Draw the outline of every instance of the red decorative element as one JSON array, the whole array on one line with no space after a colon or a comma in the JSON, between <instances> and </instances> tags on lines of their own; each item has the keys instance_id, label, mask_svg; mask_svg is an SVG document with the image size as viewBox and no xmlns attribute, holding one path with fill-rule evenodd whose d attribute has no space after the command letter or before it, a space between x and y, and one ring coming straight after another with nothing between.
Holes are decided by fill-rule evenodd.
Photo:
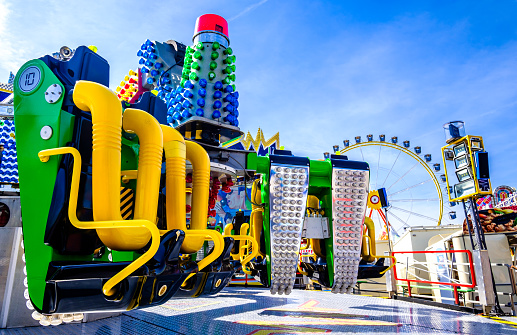
<instances>
[{"instance_id":1,"label":"red decorative element","mask_svg":"<svg viewBox=\"0 0 517 335\"><path fill-rule=\"evenodd\" d=\"M226 182L227 186L231 187L232 186L234 185L234 182L233 182L231 177L228 177Z\"/></svg>"},{"instance_id":2,"label":"red decorative element","mask_svg":"<svg viewBox=\"0 0 517 335\"><path fill-rule=\"evenodd\" d=\"M186 213L190 213L191 211L191 206L190 205L186 205Z\"/></svg>"},{"instance_id":3,"label":"red decorative element","mask_svg":"<svg viewBox=\"0 0 517 335\"><path fill-rule=\"evenodd\" d=\"M222 34L229 38L228 31L228 24L226 20L222 17L218 15L214 14L204 14L197 18L195 26L194 36L195 36L204 31L209 32L217 32Z\"/></svg>"},{"instance_id":4,"label":"red decorative element","mask_svg":"<svg viewBox=\"0 0 517 335\"><path fill-rule=\"evenodd\" d=\"M185 178L186 183L192 183L192 174L190 173L186 175L186 180Z\"/></svg>"},{"instance_id":5,"label":"red decorative element","mask_svg":"<svg viewBox=\"0 0 517 335\"><path fill-rule=\"evenodd\" d=\"M216 215L216 211L214 210L210 210L209 213L210 218L211 217L215 217Z\"/></svg>"},{"instance_id":6,"label":"red decorative element","mask_svg":"<svg viewBox=\"0 0 517 335\"><path fill-rule=\"evenodd\" d=\"M230 193L231 192L231 188L226 184L228 183L223 183L222 186L222 191L226 193Z\"/></svg>"},{"instance_id":7,"label":"red decorative element","mask_svg":"<svg viewBox=\"0 0 517 335\"><path fill-rule=\"evenodd\" d=\"M215 206L216 202L215 198L211 197L210 199L209 197L209 209L213 209Z\"/></svg>"},{"instance_id":8,"label":"red decorative element","mask_svg":"<svg viewBox=\"0 0 517 335\"><path fill-rule=\"evenodd\" d=\"M219 188L219 187L221 184L221 183L217 177L214 177L213 180L213 186Z\"/></svg>"}]
</instances>

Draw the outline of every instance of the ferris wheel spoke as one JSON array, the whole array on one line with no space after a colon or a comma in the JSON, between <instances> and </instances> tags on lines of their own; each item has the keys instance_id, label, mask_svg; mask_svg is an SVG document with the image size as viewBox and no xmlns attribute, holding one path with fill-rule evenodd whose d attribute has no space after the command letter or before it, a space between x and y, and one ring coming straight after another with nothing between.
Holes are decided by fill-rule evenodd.
<instances>
[{"instance_id":1,"label":"ferris wheel spoke","mask_svg":"<svg viewBox=\"0 0 517 335\"><path fill-rule=\"evenodd\" d=\"M379 146L379 152L377 164L376 179L375 185L375 189L377 189L378 183L379 169L381 153L382 146Z\"/></svg>"},{"instance_id":2,"label":"ferris wheel spoke","mask_svg":"<svg viewBox=\"0 0 517 335\"><path fill-rule=\"evenodd\" d=\"M416 165L414 165L405 173L394 183L389 187L388 187L387 191L388 191L395 185L399 182L412 170L420 164L418 161L417 163L414 164Z\"/></svg>"},{"instance_id":3,"label":"ferris wheel spoke","mask_svg":"<svg viewBox=\"0 0 517 335\"><path fill-rule=\"evenodd\" d=\"M359 147L359 149L361 153L362 161L366 161L364 159L364 155L361 147Z\"/></svg>"},{"instance_id":4,"label":"ferris wheel spoke","mask_svg":"<svg viewBox=\"0 0 517 335\"><path fill-rule=\"evenodd\" d=\"M404 220L398 217L398 216L391 212L389 213L390 217L393 217L400 222L405 226L409 228L411 227L410 225L403 221Z\"/></svg>"},{"instance_id":5,"label":"ferris wheel spoke","mask_svg":"<svg viewBox=\"0 0 517 335\"><path fill-rule=\"evenodd\" d=\"M396 209L403 212L423 218L436 222L437 220L434 218L424 215L415 212L409 211L407 210L399 207L391 206L391 209ZM391 212L389 213L393 215Z\"/></svg>"},{"instance_id":6,"label":"ferris wheel spoke","mask_svg":"<svg viewBox=\"0 0 517 335\"><path fill-rule=\"evenodd\" d=\"M391 197L395 195L406 191L411 189L422 185L431 181L432 181L432 178L429 179L424 181L408 187L399 191L389 194L390 196Z\"/></svg>"},{"instance_id":7,"label":"ferris wheel spoke","mask_svg":"<svg viewBox=\"0 0 517 335\"><path fill-rule=\"evenodd\" d=\"M428 202L433 201L437 201L441 200L437 198L435 199L395 199L391 200L390 198L390 203L395 202Z\"/></svg>"},{"instance_id":8,"label":"ferris wheel spoke","mask_svg":"<svg viewBox=\"0 0 517 335\"><path fill-rule=\"evenodd\" d=\"M381 186L382 187L384 187L385 184L393 169L398 159L402 152L400 151L398 151L398 154L387 175Z\"/></svg>"}]
</instances>

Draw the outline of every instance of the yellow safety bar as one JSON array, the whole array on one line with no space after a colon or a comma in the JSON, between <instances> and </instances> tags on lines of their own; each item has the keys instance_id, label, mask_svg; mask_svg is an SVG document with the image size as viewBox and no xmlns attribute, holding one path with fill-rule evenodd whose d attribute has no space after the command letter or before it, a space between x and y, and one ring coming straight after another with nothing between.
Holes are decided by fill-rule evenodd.
<instances>
[{"instance_id":1,"label":"yellow safety bar","mask_svg":"<svg viewBox=\"0 0 517 335\"><path fill-rule=\"evenodd\" d=\"M226 225L224 229L224 235L226 236L230 236L232 235L231 232L233 228L233 224L231 223L230 223Z\"/></svg>"},{"instance_id":2,"label":"yellow safety bar","mask_svg":"<svg viewBox=\"0 0 517 335\"><path fill-rule=\"evenodd\" d=\"M240 230L239 235L235 234L236 235L231 235L231 229L233 229L233 224L231 224L231 228L227 231L225 228L225 235L233 237L238 236L248 236L249 224L245 223L243 223L240 228ZM243 258L244 256L245 251L242 250L242 245L239 251L235 254L231 253L231 257L235 260L239 260ZM247 244L244 244L245 248L247 248Z\"/></svg>"},{"instance_id":3,"label":"yellow safety bar","mask_svg":"<svg viewBox=\"0 0 517 335\"><path fill-rule=\"evenodd\" d=\"M121 171L121 180L123 183L127 183L131 180L137 179L138 170L123 170L125 171Z\"/></svg>"},{"instance_id":4,"label":"yellow safety bar","mask_svg":"<svg viewBox=\"0 0 517 335\"><path fill-rule=\"evenodd\" d=\"M103 286L103 293L107 296L112 296L116 294L115 286L130 275L153 257L159 248L160 236L160 232L153 222L146 220L117 220L109 221L105 220L93 221L79 221L76 216L80 177L81 161L81 156L77 149L70 147L63 147L61 148L49 149L41 151L37 154L42 162L47 162L50 156L65 154L72 154L73 158L73 167L68 214L70 222L76 227L80 229L104 229L112 231L123 230L120 228L133 228L144 229L150 232L151 240L151 245L147 251L107 281Z\"/></svg>"},{"instance_id":5,"label":"yellow safety bar","mask_svg":"<svg viewBox=\"0 0 517 335\"><path fill-rule=\"evenodd\" d=\"M245 241L249 241L252 249L251 253L246 256L248 252L248 244L243 245L239 248L241 249L239 254L243 272L247 274L251 274L251 270L249 270L246 266L249 262L259 254L259 246L257 241L253 237L246 235L235 235L231 236L234 240Z\"/></svg>"},{"instance_id":6,"label":"yellow safety bar","mask_svg":"<svg viewBox=\"0 0 517 335\"><path fill-rule=\"evenodd\" d=\"M250 215L250 224L251 228L250 230L250 234L256 241L260 241L260 236L263 229L263 216L264 208L255 204L261 203L261 191L259 187L259 180L257 179L252 183L251 199L251 203L252 211ZM259 254L263 257L267 256L262 252L261 252L259 247Z\"/></svg>"},{"instance_id":7,"label":"yellow safety bar","mask_svg":"<svg viewBox=\"0 0 517 335\"><path fill-rule=\"evenodd\" d=\"M92 120L92 183L93 217L96 222L123 222L120 210L121 147L122 119L122 108L116 94L103 85L87 81L78 81L74 87L73 96L74 103L82 110L91 112ZM138 225L123 226L111 224L109 229L97 228L97 233L102 242L108 247L115 250L138 250L147 244L151 235L148 229ZM155 219L150 221L154 223Z\"/></svg>"},{"instance_id":8,"label":"yellow safety bar","mask_svg":"<svg viewBox=\"0 0 517 335\"><path fill-rule=\"evenodd\" d=\"M377 258L389 258L393 260L391 265L386 269L384 271L380 272L381 275L385 273L389 270L394 267L396 263L396 259L394 256L384 255L371 255L374 259ZM363 236L365 239L367 241L369 250L371 250L370 247L370 237L368 236Z\"/></svg>"},{"instance_id":9,"label":"yellow safety bar","mask_svg":"<svg viewBox=\"0 0 517 335\"><path fill-rule=\"evenodd\" d=\"M157 215L158 201L160 190L160 185L161 171L163 152L163 137L160 125L154 117L145 111L137 109L127 108L124 112L122 121L124 130L129 133L137 133L140 147L139 152L136 192L134 207L134 219L145 219L156 223Z\"/></svg>"},{"instance_id":10,"label":"yellow safety bar","mask_svg":"<svg viewBox=\"0 0 517 335\"><path fill-rule=\"evenodd\" d=\"M166 162L166 201L167 229L179 229L186 231L186 185L185 181L186 171L186 147L184 138L176 129L163 125L161 126L164 138L164 146Z\"/></svg>"},{"instance_id":11,"label":"yellow safety bar","mask_svg":"<svg viewBox=\"0 0 517 335\"><path fill-rule=\"evenodd\" d=\"M365 217L364 224L367 228L368 235L362 235L363 243L361 249L361 255L363 259L367 262L373 262L375 259L376 250L376 246L374 241L375 237L375 226L373 220L369 217Z\"/></svg>"},{"instance_id":12,"label":"yellow safety bar","mask_svg":"<svg viewBox=\"0 0 517 335\"><path fill-rule=\"evenodd\" d=\"M192 176L193 180L192 185L192 206L190 228L197 230L207 230L208 201L209 199L210 172L210 161L207 152L197 143L190 141L185 141L186 147L186 159L192 164L193 172ZM187 234L182 246L182 251L186 253L196 253L203 245L205 239L190 236Z\"/></svg>"},{"instance_id":13,"label":"yellow safety bar","mask_svg":"<svg viewBox=\"0 0 517 335\"><path fill-rule=\"evenodd\" d=\"M326 258L325 252L324 254L320 243L324 240L314 239L310 239L310 243L313 249L315 255L322 258ZM307 207L318 209L320 208L319 201L319 200L316 196L312 195L308 195L307 200Z\"/></svg>"},{"instance_id":14,"label":"yellow safety bar","mask_svg":"<svg viewBox=\"0 0 517 335\"><path fill-rule=\"evenodd\" d=\"M204 242L208 236L214 243L214 247L212 253L197 263L198 267L198 270L201 270L218 258L222 253L224 249L224 241L223 237L220 233L215 230L202 229L200 230L185 230L185 235L187 236L200 238ZM195 275L195 273L191 273L185 280L182 286L185 285L188 279Z\"/></svg>"}]
</instances>

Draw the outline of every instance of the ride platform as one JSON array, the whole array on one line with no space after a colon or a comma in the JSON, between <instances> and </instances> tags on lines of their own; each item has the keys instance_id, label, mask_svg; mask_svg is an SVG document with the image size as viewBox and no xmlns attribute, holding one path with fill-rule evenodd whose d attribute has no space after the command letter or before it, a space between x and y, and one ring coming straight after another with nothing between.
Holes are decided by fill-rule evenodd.
<instances>
[{"instance_id":1,"label":"ride platform","mask_svg":"<svg viewBox=\"0 0 517 335\"><path fill-rule=\"evenodd\" d=\"M161 306L126 312L119 316L86 323L64 324L58 326L21 328L0 330L0 335L29 334L180 334L251 334L255 335L317 333L345 334L354 333L387 334L401 333L406 334L517 334L517 318L489 318L457 311L403 301L356 295L338 295L323 291L313 291L293 290L289 296L271 295L268 289L260 288L238 288L228 287L214 297L179 300L172 300Z\"/></svg>"}]
</instances>

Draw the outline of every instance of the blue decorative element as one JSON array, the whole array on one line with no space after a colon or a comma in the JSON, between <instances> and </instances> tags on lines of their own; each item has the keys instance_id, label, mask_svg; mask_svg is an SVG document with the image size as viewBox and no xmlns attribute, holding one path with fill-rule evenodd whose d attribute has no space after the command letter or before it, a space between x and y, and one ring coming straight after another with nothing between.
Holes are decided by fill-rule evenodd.
<instances>
[{"instance_id":1,"label":"blue decorative element","mask_svg":"<svg viewBox=\"0 0 517 335\"><path fill-rule=\"evenodd\" d=\"M233 97L237 99L239 98L239 93L236 91L232 93Z\"/></svg>"},{"instance_id":2,"label":"blue decorative element","mask_svg":"<svg viewBox=\"0 0 517 335\"><path fill-rule=\"evenodd\" d=\"M219 101L215 101L213 105L214 110L215 109L218 109L222 107L222 103Z\"/></svg>"},{"instance_id":3,"label":"blue decorative element","mask_svg":"<svg viewBox=\"0 0 517 335\"><path fill-rule=\"evenodd\" d=\"M198 91L198 94L199 96L204 98L205 96L206 98L206 93L207 93L205 89L204 88L200 88Z\"/></svg>"},{"instance_id":4,"label":"blue decorative element","mask_svg":"<svg viewBox=\"0 0 517 335\"><path fill-rule=\"evenodd\" d=\"M137 55L138 57L142 57L144 54L142 50L138 50Z\"/></svg>"},{"instance_id":5,"label":"blue decorative element","mask_svg":"<svg viewBox=\"0 0 517 335\"><path fill-rule=\"evenodd\" d=\"M168 115L167 118L167 123L173 123L173 121L174 121L172 116L170 115Z\"/></svg>"},{"instance_id":6,"label":"blue decorative element","mask_svg":"<svg viewBox=\"0 0 517 335\"><path fill-rule=\"evenodd\" d=\"M223 101L227 102L231 102L235 100L234 99L232 95L230 94L229 94L225 97L224 97Z\"/></svg>"},{"instance_id":7,"label":"blue decorative element","mask_svg":"<svg viewBox=\"0 0 517 335\"><path fill-rule=\"evenodd\" d=\"M156 54L152 53L151 53L149 57L151 59L156 60L158 58Z\"/></svg>"},{"instance_id":8,"label":"blue decorative element","mask_svg":"<svg viewBox=\"0 0 517 335\"><path fill-rule=\"evenodd\" d=\"M218 81L214 84L214 88L217 90L219 90L223 88L223 84L219 81Z\"/></svg>"},{"instance_id":9,"label":"blue decorative element","mask_svg":"<svg viewBox=\"0 0 517 335\"><path fill-rule=\"evenodd\" d=\"M160 73L156 70L151 70L151 72L150 72L153 77L158 75Z\"/></svg>"},{"instance_id":10,"label":"blue decorative element","mask_svg":"<svg viewBox=\"0 0 517 335\"><path fill-rule=\"evenodd\" d=\"M231 114L227 114L229 115L225 116L223 120L226 122L232 123L233 120L234 122L234 118Z\"/></svg>"},{"instance_id":11,"label":"blue decorative element","mask_svg":"<svg viewBox=\"0 0 517 335\"><path fill-rule=\"evenodd\" d=\"M201 107L204 107L205 105L205 100L203 98L199 98L197 101L197 105Z\"/></svg>"},{"instance_id":12,"label":"blue decorative element","mask_svg":"<svg viewBox=\"0 0 517 335\"><path fill-rule=\"evenodd\" d=\"M212 118L215 119L219 118L220 116L221 118L221 114L220 111L216 110L212 113Z\"/></svg>"},{"instance_id":13,"label":"blue decorative element","mask_svg":"<svg viewBox=\"0 0 517 335\"><path fill-rule=\"evenodd\" d=\"M141 45L141 50L146 50L147 49L147 45L145 43Z\"/></svg>"},{"instance_id":14,"label":"blue decorative element","mask_svg":"<svg viewBox=\"0 0 517 335\"><path fill-rule=\"evenodd\" d=\"M155 64L151 61L149 60L148 59L145 63L146 66L151 67Z\"/></svg>"},{"instance_id":15,"label":"blue decorative element","mask_svg":"<svg viewBox=\"0 0 517 335\"><path fill-rule=\"evenodd\" d=\"M192 91L188 90L186 90L183 95L184 95L185 98L190 99L194 96L193 95Z\"/></svg>"},{"instance_id":16,"label":"blue decorative element","mask_svg":"<svg viewBox=\"0 0 517 335\"><path fill-rule=\"evenodd\" d=\"M202 117L204 116L204 112L202 108L198 108L196 111L196 115Z\"/></svg>"},{"instance_id":17,"label":"blue decorative element","mask_svg":"<svg viewBox=\"0 0 517 335\"><path fill-rule=\"evenodd\" d=\"M227 85L224 90L226 93L230 93L233 92L233 87L231 85Z\"/></svg>"},{"instance_id":18,"label":"blue decorative element","mask_svg":"<svg viewBox=\"0 0 517 335\"><path fill-rule=\"evenodd\" d=\"M182 105L183 107L187 109L191 107L193 105L189 102L191 101L185 100Z\"/></svg>"},{"instance_id":19,"label":"blue decorative element","mask_svg":"<svg viewBox=\"0 0 517 335\"><path fill-rule=\"evenodd\" d=\"M170 106L172 107L169 107L167 113L168 115L172 115L174 112L174 107Z\"/></svg>"},{"instance_id":20,"label":"blue decorative element","mask_svg":"<svg viewBox=\"0 0 517 335\"><path fill-rule=\"evenodd\" d=\"M200 87L205 88L206 88L207 84L207 80L203 78L203 80L202 78L199 82Z\"/></svg>"},{"instance_id":21,"label":"blue decorative element","mask_svg":"<svg viewBox=\"0 0 517 335\"><path fill-rule=\"evenodd\" d=\"M163 64L158 62L155 63L155 68L157 69L161 69L159 68L163 67Z\"/></svg>"},{"instance_id":22,"label":"blue decorative element","mask_svg":"<svg viewBox=\"0 0 517 335\"><path fill-rule=\"evenodd\" d=\"M150 71L148 68L144 67L142 67L141 70L142 73L149 73Z\"/></svg>"},{"instance_id":23,"label":"blue decorative element","mask_svg":"<svg viewBox=\"0 0 517 335\"><path fill-rule=\"evenodd\" d=\"M181 114L179 112L175 112L172 116L173 119L176 120L180 120L181 118Z\"/></svg>"},{"instance_id":24,"label":"blue decorative element","mask_svg":"<svg viewBox=\"0 0 517 335\"><path fill-rule=\"evenodd\" d=\"M139 64L142 65L145 63L145 59L143 58L142 57L139 61Z\"/></svg>"},{"instance_id":25,"label":"blue decorative element","mask_svg":"<svg viewBox=\"0 0 517 335\"><path fill-rule=\"evenodd\" d=\"M239 115L239 113L237 109L235 109L232 114L237 118Z\"/></svg>"},{"instance_id":26,"label":"blue decorative element","mask_svg":"<svg viewBox=\"0 0 517 335\"><path fill-rule=\"evenodd\" d=\"M235 107L236 108L240 107L239 106L239 104L238 100L234 99L236 100L231 101L231 105Z\"/></svg>"},{"instance_id":27,"label":"blue decorative element","mask_svg":"<svg viewBox=\"0 0 517 335\"><path fill-rule=\"evenodd\" d=\"M185 118L189 118L193 115L187 110L186 110L182 113L182 117Z\"/></svg>"},{"instance_id":28,"label":"blue decorative element","mask_svg":"<svg viewBox=\"0 0 517 335\"><path fill-rule=\"evenodd\" d=\"M234 126L238 127L239 125L239 123L237 119L235 119L233 123Z\"/></svg>"},{"instance_id":29,"label":"blue decorative element","mask_svg":"<svg viewBox=\"0 0 517 335\"><path fill-rule=\"evenodd\" d=\"M194 88L194 86L190 80L188 80L184 83L186 84L184 85L186 89L190 89Z\"/></svg>"},{"instance_id":30,"label":"blue decorative element","mask_svg":"<svg viewBox=\"0 0 517 335\"><path fill-rule=\"evenodd\" d=\"M149 58L149 53L148 52L144 52L143 57L147 59Z\"/></svg>"},{"instance_id":31,"label":"blue decorative element","mask_svg":"<svg viewBox=\"0 0 517 335\"><path fill-rule=\"evenodd\" d=\"M234 111L234 107L230 104L229 104L225 106L224 109L226 112L230 112L230 113Z\"/></svg>"},{"instance_id":32,"label":"blue decorative element","mask_svg":"<svg viewBox=\"0 0 517 335\"><path fill-rule=\"evenodd\" d=\"M175 111L176 113L182 110L182 108L183 108L181 104L178 103L175 107Z\"/></svg>"},{"instance_id":33,"label":"blue decorative element","mask_svg":"<svg viewBox=\"0 0 517 335\"><path fill-rule=\"evenodd\" d=\"M213 97L215 99L220 99L222 96L222 92L220 91L215 91Z\"/></svg>"}]
</instances>

